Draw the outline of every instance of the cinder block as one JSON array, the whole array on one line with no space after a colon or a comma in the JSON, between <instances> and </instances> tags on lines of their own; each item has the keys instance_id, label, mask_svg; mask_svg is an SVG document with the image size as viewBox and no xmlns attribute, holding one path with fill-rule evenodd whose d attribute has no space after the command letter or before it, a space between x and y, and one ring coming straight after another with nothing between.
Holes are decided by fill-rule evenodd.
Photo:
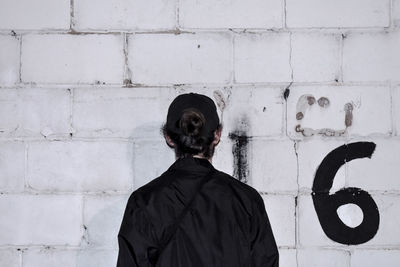
<instances>
[{"instance_id":1,"label":"cinder block","mask_svg":"<svg viewBox=\"0 0 400 267\"><path fill-rule=\"evenodd\" d=\"M4 191L8 192L13 191L22 191L24 188L24 179L25 157L25 146L23 142L13 141L9 142L0 142L0 191Z\"/></svg>"},{"instance_id":2,"label":"cinder block","mask_svg":"<svg viewBox=\"0 0 400 267\"><path fill-rule=\"evenodd\" d=\"M28 151L27 175L29 184L34 190L53 191L128 191L132 188L132 180L133 176L132 163L133 145L127 142L113 141L104 141L90 142L80 141L66 142L59 141L55 142L34 142L29 144Z\"/></svg>"},{"instance_id":3,"label":"cinder block","mask_svg":"<svg viewBox=\"0 0 400 267\"><path fill-rule=\"evenodd\" d=\"M69 29L70 25L70 0L38 0L34 1L26 0L2 0L0 3L0 29L8 30L26 30Z\"/></svg>"},{"instance_id":4,"label":"cinder block","mask_svg":"<svg viewBox=\"0 0 400 267\"><path fill-rule=\"evenodd\" d=\"M74 0L74 18L75 24L74 28L80 30L115 30L162 29L172 29L175 25L175 0L165 0L167 1L157 0L144 1L136 0L132 1L114 0L110 1L106 0Z\"/></svg>"},{"instance_id":5,"label":"cinder block","mask_svg":"<svg viewBox=\"0 0 400 267\"><path fill-rule=\"evenodd\" d=\"M77 259L79 252L75 250L63 250L51 248L49 249L29 249L23 252L23 267L35 267L39 266L46 267L50 267L57 266L62 267L83 266L77 264Z\"/></svg>"},{"instance_id":6,"label":"cinder block","mask_svg":"<svg viewBox=\"0 0 400 267\"><path fill-rule=\"evenodd\" d=\"M394 131L396 136L400 136L400 86L396 86L393 91L392 102L392 111L393 117Z\"/></svg>"},{"instance_id":7,"label":"cinder block","mask_svg":"<svg viewBox=\"0 0 400 267\"><path fill-rule=\"evenodd\" d=\"M283 248L279 249L279 266L282 267L297 267L296 250L294 249L286 249Z\"/></svg>"},{"instance_id":8,"label":"cinder block","mask_svg":"<svg viewBox=\"0 0 400 267\"><path fill-rule=\"evenodd\" d=\"M130 69L132 72L132 80L134 83L149 84L171 84L194 83L228 83L231 79L232 64L231 59L232 49L231 38L229 34L221 33L217 34L213 33L198 33L194 34L135 34L129 38L129 46L128 61Z\"/></svg>"},{"instance_id":9,"label":"cinder block","mask_svg":"<svg viewBox=\"0 0 400 267\"><path fill-rule=\"evenodd\" d=\"M379 249L359 250L354 250L351 255L351 267L373 267L377 266L394 267L398 267L400 260L400 251L397 249L389 250Z\"/></svg>"},{"instance_id":10,"label":"cinder block","mask_svg":"<svg viewBox=\"0 0 400 267\"><path fill-rule=\"evenodd\" d=\"M53 138L59 136L67 136L71 132L70 121L70 92L66 89L57 89L53 88L49 89L33 88L21 89L2 89L0 92L0 98L2 102L0 109L4 116L0 123L0 127L2 131L1 136L21 136L48 137Z\"/></svg>"},{"instance_id":11,"label":"cinder block","mask_svg":"<svg viewBox=\"0 0 400 267\"><path fill-rule=\"evenodd\" d=\"M347 173L348 177L348 186L358 187L367 190L380 190L385 191L400 190L400 181L399 177L400 169L400 139L371 139L373 138L361 141L367 141L375 143L376 147L374 152L370 158L356 159L348 162L348 169ZM356 143L356 140L352 141Z\"/></svg>"},{"instance_id":12,"label":"cinder block","mask_svg":"<svg viewBox=\"0 0 400 267\"><path fill-rule=\"evenodd\" d=\"M0 84L4 84L9 85L14 84L19 82L19 74L20 52L20 37L15 37L11 36L1 35L0 38L0 47L2 48L0 51ZM0 14L1 14L2 10L1 5L2 7L3 1L0 4ZM1 15L0 15L0 22L2 17Z\"/></svg>"},{"instance_id":13,"label":"cinder block","mask_svg":"<svg viewBox=\"0 0 400 267\"><path fill-rule=\"evenodd\" d=\"M348 27L382 27L389 26L389 21L390 7L389 0L349 0L330 0L326 1L310 0L304 0L300 1L296 0L287 0L286 5L287 26L292 28L303 27L331 27L339 28Z\"/></svg>"},{"instance_id":14,"label":"cinder block","mask_svg":"<svg viewBox=\"0 0 400 267\"><path fill-rule=\"evenodd\" d=\"M15 267L20 267L21 265L21 252L20 252L15 249L12 250L10 249L7 250L3 249L1 250L0 251L0 266Z\"/></svg>"},{"instance_id":15,"label":"cinder block","mask_svg":"<svg viewBox=\"0 0 400 267\"><path fill-rule=\"evenodd\" d=\"M30 249L25 252L23 257L24 267L35 267L39 266L44 267L51 267L55 266L64 267L70 267L74 266L78 267L89 266L104 267L111 266L115 266L118 253L117 250L71 250L49 249L38 250L36 249Z\"/></svg>"},{"instance_id":16,"label":"cinder block","mask_svg":"<svg viewBox=\"0 0 400 267\"><path fill-rule=\"evenodd\" d=\"M393 24L395 27L399 27L400 25L400 1L398 0L393 0L392 5L392 14Z\"/></svg>"},{"instance_id":17,"label":"cinder block","mask_svg":"<svg viewBox=\"0 0 400 267\"><path fill-rule=\"evenodd\" d=\"M173 89L163 88L83 88L74 90L73 127L76 132L74 136L94 137L98 136L109 137L140 137L159 138L162 136L160 130L163 123L165 123L168 107L175 96Z\"/></svg>"},{"instance_id":18,"label":"cinder block","mask_svg":"<svg viewBox=\"0 0 400 267\"><path fill-rule=\"evenodd\" d=\"M48 195L0 195L0 212L8 216L2 216L0 223L0 245L66 245L75 246L79 245L82 235L82 201L80 196L70 195L60 195L56 196Z\"/></svg>"},{"instance_id":19,"label":"cinder block","mask_svg":"<svg viewBox=\"0 0 400 267\"><path fill-rule=\"evenodd\" d=\"M123 46L123 39L121 35L105 34L71 35L63 34L31 34L23 37L22 44L22 53L21 57L22 65L22 82L51 83L59 84L62 83L107 83L122 84L123 80L124 63Z\"/></svg>"},{"instance_id":20,"label":"cinder block","mask_svg":"<svg viewBox=\"0 0 400 267\"><path fill-rule=\"evenodd\" d=\"M92 249L94 250L83 250L79 253L77 258L76 259L77 266L88 266L105 267L116 266L118 253L118 250L96 250Z\"/></svg>"},{"instance_id":21,"label":"cinder block","mask_svg":"<svg viewBox=\"0 0 400 267\"><path fill-rule=\"evenodd\" d=\"M297 163L294 146L294 142L287 140L255 140L251 142L251 151L250 166L251 177L250 184L259 191L264 192L287 192L292 193L297 191Z\"/></svg>"},{"instance_id":22,"label":"cinder block","mask_svg":"<svg viewBox=\"0 0 400 267\"><path fill-rule=\"evenodd\" d=\"M347 134L351 136L365 136L373 134L390 135L392 130L391 121L391 112L390 108L391 104L390 88L383 86L324 86L296 86L291 88L287 106L287 130L290 137L297 139L303 139L312 135L333 136L344 136ZM346 123L348 127L345 133Z\"/></svg>"},{"instance_id":23,"label":"cinder block","mask_svg":"<svg viewBox=\"0 0 400 267\"><path fill-rule=\"evenodd\" d=\"M340 41L341 37L339 35L331 34L322 34L312 32L314 33L292 33L292 49L291 62L293 69L293 80L303 82L319 82L334 81L335 79L339 79L340 67Z\"/></svg>"},{"instance_id":24,"label":"cinder block","mask_svg":"<svg viewBox=\"0 0 400 267\"><path fill-rule=\"evenodd\" d=\"M119 231L127 201L128 195L122 196L88 196L84 197L83 224L85 225L87 233L87 245L91 247L102 247L112 249L118 249L117 235Z\"/></svg>"},{"instance_id":25,"label":"cinder block","mask_svg":"<svg viewBox=\"0 0 400 267\"><path fill-rule=\"evenodd\" d=\"M329 267L341 267L348 266L350 256L348 252L341 250L317 249L308 248L306 249L299 249L297 258L298 260L298 267L322 267L320 266Z\"/></svg>"},{"instance_id":26,"label":"cinder block","mask_svg":"<svg viewBox=\"0 0 400 267\"><path fill-rule=\"evenodd\" d=\"M134 154L133 166L134 174L134 190L140 187L161 175L164 172L175 162L175 155L173 149L170 149L165 142L166 141L161 139L155 140L147 140L139 139L135 141Z\"/></svg>"},{"instance_id":27,"label":"cinder block","mask_svg":"<svg viewBox=\"0 0 400 267\"><path fill-rule=\"evenodd\" d=\"M282 136L283 132L283 125L284 109L282 93L283 89L276 87L267 88L251 87L234 87L227 92L225 99L225 108L223 114L223 122L226 135L233 134L244 134L249 137L270 136Z\"/></svg>"},{"instance_id":28,"label":"cinder block","mask_svg":"<svg viewBox=\"0 0 400 267\"><path fill-rule=\"evenodd\" d=\"M212 161L213 166L217 169L226 173L230 175L234 175L234 164L233 147L233 143L231 139L230 139L226 136L222 136L218 145L215 149L214 154Z\"/></svg>"},{"instance_id":29,"label":"cinder block","mask_svg":"<svg viewBox=\"0 0 400 267\"><path fill-rule=\"evenodd\" d=\"M295 246L296 225L295 218L295 200L293 196L281 195L263 195L263 197L266 209L271 225L277 245L280 246Z\"/></svg>"},{"instance_id":30,"label":"cinder block","mask_svg":"<svg viewBox=\"0 0 400 267\"><path fill-rule=\"evenodd\" d=\"M179 14L180 26L184 28L281 28L283 20L283 6L281 1L277 0L269 0L265 1L257 0L244 1L236 0L226 0L217 2L209 0L204 1L184 0L179 2Z\"/></svg>"},{"instance_id":31,"label":"cinder block","mask_svg":"<svg viewBox=\"0 0 400 267\"><path fill-rule=\"evenodd\" d=\"M344 40L343 47L343 80L346 81L400 81L399 71L400 73L400 52L397 45L400 43L400 31L388 31L390 32L366 33L354 33L348 34Z\"/></svg>"},{"instance_id":32,"label":"cinder block","mask_svg":"<svg viewBox=\"0 0 400 267\"><path fill-rule=\"evenodd\" d=\"M330 152L336 148L345 144L344 141L329 139L331 140L307 140L307 139L297 143L298 162L299 168L299 186L300 190L307 192L311 191L315 177L315 173L323 160ZM343 164L339 169L335 176L332 188L331 188L330 192L333 193L341 188L345 187L346 183L346 179L345 174L346 164Z\"/></svg>"},{"instance_id":33,"label":"cinder block","mask_svg":"<svg viewBox=\"0 0 400 267\"><path fill-rule=\"evenodd\" d=\"M400 222L400 200L398 196L384 195L376 195L372 194L372 197L376 203L380 214L380 221L379 228L375 236L368 242L358 245L358 247L371 246L397 246L400 242L400 231L397 226ZM301 196L299 199L299 234L300 244L306 246L347 246L333 241L326 236L322 229L316 214L311 197L312 196Z\"/></svg>"},{"instance_id":34,"label":"cinder block","mask_svg":"<svg viewBox=\"0 0 400 267\"><path fill-rule=\"evenodd\" d=\"M234 63L235 81L239 83L270 82L286 82L291 81L290 54L290 33L269 33L267 34L243 34L235 36L235 48Z\"/></svg>"},{"instance_id":35,"label":"cinder block","mask_svg":"<svg viewBox=\"0 0 400 267\"><path fill-rule=\"evenodd\" d=\"M298 232L299 244L302 246L346 246L339 243L333 241L327 237L323 231L317 216L312 200L311 195L307 196L298 196Z\"/></svg>"}]
</instances>

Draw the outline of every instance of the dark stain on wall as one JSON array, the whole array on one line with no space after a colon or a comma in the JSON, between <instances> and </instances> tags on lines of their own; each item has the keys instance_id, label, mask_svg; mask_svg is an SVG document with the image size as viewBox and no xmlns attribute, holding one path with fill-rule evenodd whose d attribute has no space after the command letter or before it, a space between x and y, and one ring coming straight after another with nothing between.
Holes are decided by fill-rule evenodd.
<instances>
[{"instance_id":1,"label":"dark stain on wall","mask_svg":"<svg viewBox=\"0 0 400 267\"><path fill-rule=\"evenodd\" d=\"M229 137L233 142L232 150L234 161L234 171L233 176L239 180L246 183L248 180L249 175L249 171L248 152L249 138L244 131L237 131L229 133Z\"/></svg>"}]
</instances>

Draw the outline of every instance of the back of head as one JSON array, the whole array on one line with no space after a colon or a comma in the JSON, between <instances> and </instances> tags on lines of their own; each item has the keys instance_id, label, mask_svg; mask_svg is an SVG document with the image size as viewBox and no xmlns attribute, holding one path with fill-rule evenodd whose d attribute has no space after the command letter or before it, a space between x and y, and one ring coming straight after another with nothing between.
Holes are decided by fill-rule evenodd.
<instances>
[{"instance_id":1,"label":"back of head","mask_svg":"<svg viewBox=\"0 0 400 267\"><path fill-rule=\"evenodd\" d=\"M163 132L170 137L174 144L174 146L177 157L182 157L188 155L201 155L209 159L213 154L215 148L211 145L214 139L214 133L217 128L221 127L214 102L206 96L198 94L191 93L178 96L171 104L168 111L167 120L166 124L163 127Z\"/></svg>"}]
</instances>

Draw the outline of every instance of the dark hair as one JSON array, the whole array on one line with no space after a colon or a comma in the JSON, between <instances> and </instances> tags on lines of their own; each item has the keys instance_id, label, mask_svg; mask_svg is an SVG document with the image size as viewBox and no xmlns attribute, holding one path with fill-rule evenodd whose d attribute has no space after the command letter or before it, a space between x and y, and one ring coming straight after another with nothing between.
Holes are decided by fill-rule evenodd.
<instances>
[{"instance_id":1,"label":"dark hair","mask_svg":"<svg viewBox=\"0 0 400 267\"><path fill-rule=\"evenodd\" d=\"M214 139L214 133L215 129L209 132L204 132L204 126L207 122L202 112L194 108L190 108L184 110L180 120L176 122L176 127L179 128L181 133L177 133L170 129L164 124L162 129L164 134L168 135L171 138L175 145L175 150L177 157L183 157L189 155L203 154L204 157L209 158L213 155L214 151L214 146L210 146ZM218 125L218 129L222 125Z\"/></svg>"}]
</instances>

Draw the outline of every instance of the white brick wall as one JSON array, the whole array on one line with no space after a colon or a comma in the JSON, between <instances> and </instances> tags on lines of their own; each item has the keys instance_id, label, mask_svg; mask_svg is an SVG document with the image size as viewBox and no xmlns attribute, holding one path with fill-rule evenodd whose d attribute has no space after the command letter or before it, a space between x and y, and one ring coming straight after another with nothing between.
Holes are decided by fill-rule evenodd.
<instances>
[{"instance_id":1,"label":"white brick wall","mask_svg":"<svg viewBox=\"0 0 400 267\"><path fill-rule=\"evenodd\" d=\"M0 3L0 29L19 30L35 30L58 29L68 29L70 26L70 0L37 0L33 1L29 0L2 0Z\"/></svg>"},{"instance_id":2,"label":"white brick wall","mask_svg":"<svg viewBox=\"0 0 400 267\"><path fill-rule=\"evenodd\" d=\"M34 190L53 191L126 191L132 189L132 148L131 144L124 142L85 142L81 141L73 142L66 142L59 141L55 142L37 142L29 144L27 155L27 183ZM60 162L65 163L60 166Z\"/></svg>"},{"instance_id":3,"label":"white brick wall","mask_svg":"<svg viewBox=\"0 0 400 267\"><path fill-rule=\"evenodd\" d=\"M208 34L199 33L195 34L136 34L129 37L129 66L132 73L132 82L142 84L171 84L194 83L228 83L231 78L231 71L232 67L231 58L232 51L231 38L229 34ZM178 72L174 71L177 69L181 70Z\"/></svg>"},{"instance_id":4,"label":"white brick wall","mask_svg":"<svg viewBox=\"0 0 400 267\"><path fill-rule=\"evenodd\" d=\"M282 1L276 0L260 0L238 1L232 1L228 0L218 1L207 0L203 1L187 0L181 0L179 3L179 9L180 13L179 20L179 25L183 28L281 28L283 21L283 6Z\"/></svg>"},{"instance_id":5,"label":"white brick wall","mask_svg":"<svg viewBox=\"0 0 400 267\"><path fill-rule=\"evenodd\" d=\"M82 202L81 197L70 195L59 195L55 196L49 195L0 195L0 210L1 214L5 214L0 222L0 245L64 245L79 246L82 236L82 217L81 213L82 207Z\"/></svg>"},{"instance_id":6,"label":"white brick wall","mask_svg":"<svg viewBox=\"0 0 400 267\"><path fill-rule=\"evenodd\" d=\"M266 82L286 82L291 80L290 55L290 34L286 33L268 33L266 34L242 34L235 37L234 55L235 73L235 81L239 83Z\"/></svg>"},{"instance_id":7,"label":"white brick wall","mask_svg":"<svg viewBox=\"0 0 400 267\"><path fill-rule=\"evenodd\" d=\"M216 101L224 132L212 162L215 168L238 176L237 156L240 149L245 161L247 183L257 189L263 197L280 253L280 267L331 267L398 266L400 254L400 179L400 79L400 0L248 0L195 1L191 0L51 0L1 0L0 6L0 206L0 266L15 267L58 266L62 267L115 266L118 251L117 234L127 199L131 192L163 173L174 161L173 151L167 147L160 131L169 104L178 94L192 92L204 93ZM376 236L364 244L348 246L333 241L323 232L313 205L311 190L316 170L326 155L340 145L360 141L375 142L376 148L371 158L356 159L345 164L337 171L330 194L344 187L358 187L370 193L379 208L380 224ZM352 222L360 218L352 209L343 208L339 214ZM249 144L238 148L233 133L247 138Z\"/></svg>"},{"instance_id":8,"label":"white brick wall","mask_svg":"<svg viewBox=\"0 0 400 267\"><path fill-rule=\"evenodd\" d=\"M0 36L0 48L1 46L0 55L0 84L14 84L19 82L19 67L20 61L19 57L20 53L20 37L6 36Z\"/></svg>"},{"instance_id":9,"label":"white brick wall","mask_svg":"<svg viewBox=\"0 0 400 267\"><path fill-rule=\"evenodd\" d=\"M6 115L2 121L0 121L1 135L6 137L23 136L47 137L52 138L68 135L71 131L70 126L70 115L71 111L70 102L70 90L59 88L23 88L16 90L11 88L7 88L0 91L0 98L2 102L0 109L2 113Z\"/></svg>"},{"instance_id":10,"label":"white brick wall","mask_svg":"<svg viewBox=\"0 0 400 267\"><path fill-rule=\"evenodd\" d=\"M113 30L158 29L171 29L175 27L175 12L176 0L152 0L144 1L136 0L132 1L118 0L74 0L74 29L83 31L98 30L102 31L107 30Z\"/></svg>"},{"instance_id":11,"label":"white brick wall","mask_svg":"<svg viewBox=\"0 0 400 267\"><path fill-rule=\"evenodd\" d=\"M286 4L287 12L287 25L291 28L304 27L308 28L315 27L344 27L383 27L389 25L390 1L386 0L329 0L325 1L311 0L287 0Z\"/></svg>"},{"instance_id":12,"label":"white brick wall","mask_svg":"<svg viewBox=\"0 0 400 267\"><path fill-rule=\"evenodd\" d=\"M63 83L111 83L122 84L123 80L124 60L123 51L123 39L121 35L98 35L94 34L84 35L40 34L29 35L24 36L21 55L21 73L23 82L48 83L58 84ZM40 68L36 65L40 62Z\"/></svg>"},{"instance_id":13,"label":"white brick wall","mask_svg":"<svg viewBox=\"0 0 400 267\"><path fill-rule=\"evenodd\" d=\"M398 48L400 41L400 32L398 31L389 32L369 33L356 33L350 34L344 39L343 50L343 81L385 81L389 80L400 81L399 71L400 73L400 52ZM380 54L376 52L380 50Z\"/></svg>"}]
</instances>

